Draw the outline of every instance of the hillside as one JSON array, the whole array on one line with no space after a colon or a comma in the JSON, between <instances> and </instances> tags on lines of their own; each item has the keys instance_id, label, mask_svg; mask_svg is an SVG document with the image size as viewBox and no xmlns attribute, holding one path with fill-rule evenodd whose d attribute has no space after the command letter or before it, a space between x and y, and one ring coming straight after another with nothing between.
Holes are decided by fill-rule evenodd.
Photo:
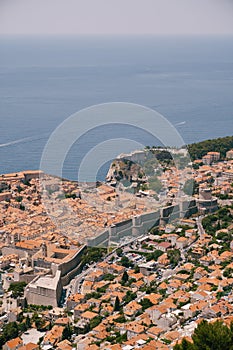
<instances>
[{"instance_id":1,"label":"hillside","mask_svg":"<svg viewBox=\"0 0 233 350\"><path fill-rule=\"evenodd\" d=\"M228 137L219 138L211 140L206 140L198 143L194 143L187 146L188 148L189 153L192 160L200 159L207 153L212 151L216 152L220 152L221 156L221 158L225 158L226 154L226 152L233 148L233 136L226 136Z\"/></svg>"}]
</instances>

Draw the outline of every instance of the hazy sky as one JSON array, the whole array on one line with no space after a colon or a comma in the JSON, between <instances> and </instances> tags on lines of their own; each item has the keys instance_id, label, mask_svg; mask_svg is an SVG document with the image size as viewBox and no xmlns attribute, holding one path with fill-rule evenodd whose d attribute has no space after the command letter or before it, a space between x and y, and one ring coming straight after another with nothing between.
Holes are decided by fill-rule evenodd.
<instances>
[{"instance_id":1,"label":"hazy sky","mask_svg":"<svg viewBox=\"0 0 233 350\"><path fill-rule=\"evenodd\" d=\"M58 34L161 34L233 34L233 0L0 0L0 34L25 34L29 35Z\"/></svg>"}]
</instances>

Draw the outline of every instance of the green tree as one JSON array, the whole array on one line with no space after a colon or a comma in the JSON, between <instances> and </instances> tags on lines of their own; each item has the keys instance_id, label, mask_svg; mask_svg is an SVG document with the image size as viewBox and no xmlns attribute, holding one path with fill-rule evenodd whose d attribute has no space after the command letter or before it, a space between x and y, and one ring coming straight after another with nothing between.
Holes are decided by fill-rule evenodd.
<instances>
[{"instance_id":1,"label":"green tree","mask_svg":"<svg viewBox=\"0 0 233 350\"><path fill-rule=\"evenodd\" d=\"M183 339L180 345L178 344L175 345L173 349L174 350L196 350L193 344L188 341L185 339Z\"/></svg>"},{"instance_id":2,"label":"green tree","mask_svg":"<svg viewBox=\"0 0 233 350\"><path fill-rule=\"evenodd\" d=\"M122 276L122 284L125 284L129 279L129 278L128 274L125 270Z\"/></svg>"},{"instance_id":3,"label":"green tree","mask_svg":"<svg viewBox=\"0 0 233 350\"><path fill-rule=\"evenodd\" d=\"M12 291L12 295L15 299L19 297L23 296L25 285L26 287L26 283L24 282L12 282L9 287L8 291Z\"/></svg>"},{"instance_id":4,"label":"green tree","mask_svg":"<svg viewBox=\"0 0 233 350\"><path fill-rule=\"evenodd\" d=\"M24 211L25 210L25 206L22 204L20 204L20 208L19 206L20 210Z\"/></svg>"},{"instance_id":5,"label":"green tree","mask_svg":"<svg viewBox=\"0 0 233 350\"><path fill-rule=\"evenodd\" d=\"M217 321L213 323L208 323L205 319L199 323L192 336L193 344L184 339L180 345L175 345L173 349L176 350L233 350L233 323L231 323L230 327L224 325L222 321L217 320Z\"/></svg>"},{"instance_id":6,"label":"green tree","mask_svg":"<svg viewBox=\"0 0 233 350\"><path fill-rule=\"evenodd\" d=\"M39 316L40 315L36 312L35 312L32 317L32 321L34 322L36 327L38 331L43 330L43 328L45 324L45 319Z\"/></svg>"},{"instance_id":7,"label":"green tree","mask_svg":"<svg viewBox=\"0 0 233 350\"><path fill-rule=\"evenodd\" d=\"M26 323L26 327L29 328L31 327L31 321L29 315L27 315L25 322Z\"/></svg>"},{"instance_id":8,"label":"green tree","mask_svg":"<svg viewBox=\"0 0 233 350\"><path fill-rule=\"evenodd\" d=\"M233 277L232 276L233 270L232 268L226 268L223 273L223 276L229 278Z\"/></svg>"},{"instance_id":9,"label":"green tree","mask_svg":"<svg viewBox=\"0 0 233 350\"><path fill-rule=\"evenodd\" d=\"M18 194L19 193L24 190L23 189L20 185L19 185L15 186L17 187Z\"/></svg>"},{"instance_id":10,"label":"green tree","mask_svg":"<svg viewBox=\"0 0 233 350\"><path fill-rule=\"evenodd\" d=\"M124 314L120 315L118 318L114 319L114 322L121 323L125 323L126 322L126 318L125 318Z\"/></svg>"},{"instance_id":11,"label":"green tree","mask_svg":"<svg viewBox=\"0 0 233 350\"><path fill-rule=\"evenodd\" d=\"M70 340L72 335L72 331L70 325L67 325L64 329L62 335L62 340L66 340L64 339Z\"/></svg>"},{"instance_id":12,"label":"green tree","mask_svg":"<svg viewBox=\"0 0 233 350\"><path fill-rule=\"evenodd\" d=\"M27 309L28 307L28 303L26 297L24 300L24 309Z\"/></svg>"},{"instance_id":13,"label":"green tree","mask_svg":"<svg viewBox=\"0 0 233 350\"><path fill-rule=\"evenodd\" d=\"M126 297L125 295L124 300L125 304L127 304L131 301L135 299L137 296L137 294L131 291L127 291L126 293Z\"/></svg>"},{"instance_id":14,"label":"green tree","mask_svg":"<svg viewBox=\"0 0 233 350\"><path fill-rule=\"evenodd\" d=\"M120 257L121 257L123 252L122 248L117 248L116 251L117 256Z\"/></svg>"},{"instance_id":15,"label":"green tree","mask_svg":"<svg viewBox=\"0 0 233 350\"><path fill-rule=\"evenodd\" d=\"M66 193L65 196L65 198L69 198L76 199L76 194L74 193Z\"/></svg>"},{"instance_id":16,"label":"green tree","mask_svg":"<svg viewBox=\"0 0 233 350\"><path fill-rule=\"evenodd\" d=\"M10 322L8 323L2 327L2 331L0 337L0 346L1 350L5 342L7 342L7 341L15 338L18 337L19 333L19 329L17 323L15 322Z\"/></svg>"},{"instance_id":17,"label":"green tree","mask_svg":"<svg viewBox=\"0 0 233 350\"><path fill-rule=\"evenodd\" d=\"M170 259L170 264L175 265L177 265L180 260L181 256L181 254L179 250L180 249L172 249L174 250L169 250L167 254L169 261Z\"/></svg>"},{"instance_id":18,"label":"green tree","mask_svg":"<svg viewBox=\"0 0 233 350\"><path fill-rule=\"evenodd\" d=\"M147 298L145 298L141 300L140 303L142 306L142 310L143 312L148 308L152 306L154 304Z\"/></svg>"},{"instance_id":19,"label":"green tree","mask_svg":"<svg viewBox=\"0 0 233 350\"><path fill-rule=\"evenodd\" d=\"M92 247L88 247L85 252L85 254L83 254L81 259L82 265L83 266L84 266L91 263L100 261L107 252L107 250L106 248Z\"/></svg>"},{"instance_id":20,"label":"green tree","mask_svg":"<svg viewBox=\"0 0 233 350\"><path fill-rule=\"evenodd\" d=\"M23 312L20 312L17 316L17 321L21 323L22 321L23 323L24 315L23 317Z\"/></svg>"},{"instance_id":21,"label":"green tree","mask_svg":"<svg viewBox=\"0 0 233 350\"><path fill-rule=\"evenodd\" d=\"M115 278L116 277L112 274L108 273L104 275L103 279L107 281L113 281Z\"/></svg>"},{"instance_id":22,"label":"green tree","mask_svg":"<svg viewBox=\"0 0 233 350\"><path fill-rule=\"evenodd\" d=\"M122 343L127 341L127 332L126 332L122 334L118 333L120 334L117 334L115 342L117 343L115 344L122 344Z\"/></svg>"},{"instance_id":23,"label":"green tree","mask_svg":"<svg viewBox=\"0 0 233 350\"><path fill-rule=\"evenodd\" d=\"M120 301L118 296L116 296L114 307L114 311L119 311L120 309Z\"/></svg>"},{"instance_id":24,"label":"green tree","mask_svg":"<svg viewBox=\"0 0 233 350\"><path fill-rule=\"evenodd\" d=\"M21 333L25 332L27 329L26 323L24 322L20 323L19 322L18 328L20 332Z\"/></svg>"},{"instance_id":25,"label":"green tree","mask_svg":"<svg viewBox=\"0 0 233 350\"><path fill-rule=\"evenodd\" d=\"M128 257L124 256L123 256L120 261L121 265L127 268L129 268L132 264Z\"/></svg>"},{"instance_id":26,"label":"green tree","mask_svg":"<svg viewBox=\"0 0 233 350\"><path fill-rule=\"evenodd\" d=\"M222 321L217 321L213 323L209 323L204 319L198 326L195 330L192 337L195 347L199 350L229 350L233 349L231 329L224 325Z\"/></svg>"},{"instance_id":27,"label":"green tree","mask_svg":"<svg viewBox=\"0 0 233 350\"><path fill-rule=\"evenodd\" d=\"M156 156L157 160L162 161L170 162L173 159L172 156L169 151L163 150L161 151L156 151Z\"/></svg>"},{"instance_id":28,"label":"green tree","mask_svg":"<svg viewBox=\"0 0 233 350\"><path fill-rule=\"evenodd\" d=\"M92 329L96 327L101 323L102 319L102 317L98 315L99 316L94 317L90 322L90 329Z\"/></svg>"},{"instance_id":29,"label":"green tree","mask_svg":"<svg viewBox=\"0 0 233 350\"><path fill-rule=\"evenodd\" d=\"M191 157L192 161L196 159L200 159L206 154L211 151L215 151L220 152L221 157L223 158L226 156L226 152L233 148L233 136L229 136L227 137L214 139L212 140L208 140L188 145L188 150Z\"/></svg>"}]
</instances>

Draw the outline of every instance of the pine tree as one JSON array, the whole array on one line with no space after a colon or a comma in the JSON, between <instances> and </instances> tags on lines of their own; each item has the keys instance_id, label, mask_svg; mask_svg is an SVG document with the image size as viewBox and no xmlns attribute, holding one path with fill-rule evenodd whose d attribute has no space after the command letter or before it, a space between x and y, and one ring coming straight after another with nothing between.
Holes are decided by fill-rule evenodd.
<instances>
[{"instance_id":1,"label":"pine tree","mask_svg":"<svg viewBox=\"0 0 233 350\"><path fill-rule=\"evenodd\" d=\"M183 339L180 345L178 345L178 344L174 346L173 350L197 350L194 347L194 345L186 340L187 339Z\"/></svg>"},{"instance_id":2,"label":"pine tree","mask_svg":"<svg viewBox=\"0 0 233 350\"><path fill-rule=\"evenodd\" d=\"M205 319L199 323L192 336L193 344L184 339L182 340L181 344L174 346L173 350L213 350L211 349L218 350L233 350L233 322L229 327L225 325L222 321L217 321L213 323L208 323Z\"/></svg>"},{"instance_id":3,"label":"pine tree","mask_svg":"<svg viewBox=\"0 0 233 350\"><path fill-rule=\"evenodd\" d=\"M27 329L31 327L31 321L29 315L27 315L25 323L26 323L26 325Z\"/></svg>"},{"instance_id":4,"label":"pine tree","mask_svg":"<svg viewBox=\"0 0 233 350\"><path fill-rule=\"evenodd\" d=\"M66 340L64 339L70 340L71 338L72 333L71 330L70 326L69 325L65 327L62 334L62 340Z\"/></svg>"},{"instance_id":5,"label":"pine tree","mask_svg":"<svg viewBox=\"0 0 233 350\"><path fill-rule=\"evenodd\" d=\"M222 321L217 321L213 323L209 323L204 319L198 326L195 330L192 338L196 348L200 350L205 350L209 348L217 350L228 350L233 349L233 345L231 341L232 334L230 329L225 325L224 325Z\"/></svg>"},{"instance_id":6,"label":"pine tree","mask_svg":"<svg viewBox=\"0 0 233 350\"><path fill-rule=\"evenodd\" d=\"M114 311L119 311L120 309L120 301L118 296L116 296L114 308Z\"/></svg>"},{"instance_id":7,"label":"pine tree","mask_svg":"<svg viewBox=\"0 0 233 350\"><path fill-rule=\"evenodd\" d=\"M124 285L127 281L128 281L129 277L127 272L125 270L122 277L122 281Z\"/></svg>"}]
</instances>

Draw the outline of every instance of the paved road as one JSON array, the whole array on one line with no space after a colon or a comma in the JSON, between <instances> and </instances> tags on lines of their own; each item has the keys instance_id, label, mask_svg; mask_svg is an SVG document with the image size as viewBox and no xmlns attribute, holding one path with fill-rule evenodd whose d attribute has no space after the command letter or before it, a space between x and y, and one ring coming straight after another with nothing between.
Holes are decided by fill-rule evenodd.
<instances>
[{"instance_id":1,"label":"paved road","mask_svg":"<svg viewBox=\"0 0 233 350\"><path fill-rule=\"evenodd\" d=\"M200 236L200 237L204 235L205 233L205 231L202 225L202 222L203 216L200 216L198 217L196 223L197 221L198 233Z\"/></svg>"},{"instance_id":2,"label":"paved road","mask_svg":"<svg viewBox=\"0 0 233 350\"><path fill-rule=\"evenodd\" d=\"M80 292L81 284L81 282L84 277L92 272L96 266L96 263L94 263L88 267L89 268L85 270L80 274L74 278L66 288L67 292L66 296L68 297L70 294L74 294ZM116 258L117 257L116 250L119 248L124 248L125 253L133 249L129 247L130 244L136 242L134 241L142 236L138 237L135 237L119 246L106 256L105 257L104 261L108 262L109 263L110 262L112 258ZM176 270L180 267L178 266L174 269L172 269L164 270L160 280L161 282L173 276L176 272ZM206 233L201 223L203 217L198 217L197 221L198 231L198 232L200 236ZM184 255L188 249L192 248L192 243L191 245L182 251L181 252L181 257L185 257ZM147 250L144 251L148 252ZM142 297L141 295L140 298Z\"/></svg>"},{"instance_id":3,"label":"paved road","mask_svg":"<svg viewBox=\"0 0 233 350\"><path fill-rule=\"evenodd\" d=\"M81 285L81 281L84 277L92 272L96 266L96 263L94 263L87 268L89 269L84 270L81 274L77 275L74 279L72 279L69 285L64 288L67 290L66 295L66 299L70 294L74 294L79 292ZM137 237L135 237L130 240L122 244L113 250L112 252L105 256L104 262L110 262L113 257L115 258L117 257L116 250L119 248L124 248L124 247L129 245L134 242L135 242L136 238ZM138 236L137 239L139 238Z\"/></svg>"}]
</instances>

